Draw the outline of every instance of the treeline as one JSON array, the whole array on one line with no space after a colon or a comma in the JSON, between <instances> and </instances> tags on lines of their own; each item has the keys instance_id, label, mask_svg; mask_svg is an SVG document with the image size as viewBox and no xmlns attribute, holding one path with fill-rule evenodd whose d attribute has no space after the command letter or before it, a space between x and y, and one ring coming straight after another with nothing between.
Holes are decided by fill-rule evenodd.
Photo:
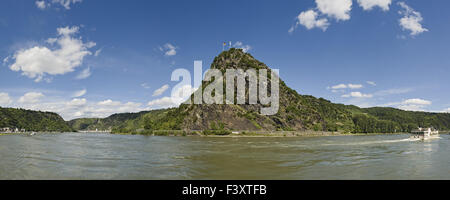
<instances>
[{"instance_id":1,"label":"treeline","mask_svg":"<svg viewBox=\"0 0 450 200\"><path fill-rule=\"evenodd\" d=\"M149 112L147 111L142 111L144 112L134 113L128 113L114 114L106 118L81 118L72 120L68 122L69 126L74 129L77 130L96 130L96 129L104 131L105 130L111 130L119 126L123 126L123 125L126 121L131 120L138 118L147 113Z\"/></svg>"},{"instance_id":2,"label":"treeline","mask_svg":"<svg viewBox=\"0 0 450 200\"><path fill-rule=\"evenodd\" d=\"M74 130L64 121L62 117L55 113L47 112L34 111L22 109L8 108L0 108L0 128L23 129L27 131L44 132L70 132Z\"/></svg>"},{"instance_id":3,"label":"treeline","mask_svg":"<svg viewBox=\"0 0 450 200\"><path fill-rule=\"evenodd\" d=\"M419 127L433 127L439 130L450 130L450 114L444 113L437 113L417 112L398 110L400 109L375 107L375 108L358 109L355 113L354 109L353 119L354 127L352 133L389 133L408 132Z\"/></svg>"}]
</instances>

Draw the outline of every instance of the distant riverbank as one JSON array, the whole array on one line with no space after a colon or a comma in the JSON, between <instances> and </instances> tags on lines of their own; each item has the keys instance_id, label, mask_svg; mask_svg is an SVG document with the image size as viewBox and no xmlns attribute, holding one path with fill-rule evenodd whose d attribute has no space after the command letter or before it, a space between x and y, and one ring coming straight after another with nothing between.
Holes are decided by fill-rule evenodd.
<instances>
[{"instance_id":1,"label":"distant riverbank","mask_svg":"<svg viewBox=\"0 0 450 200\"><path fill-rule=\"evenodd\" d=\"M272 132L274 133L262 134L256 134L252 133L242 134L218 135L201 135L201 137L231 137L229 138L238 137L250 137L248 138L257 137L272 137L276 138L283 137L321 137L340 136L362 136L389 135L395 135L408 134L406 133L371 133L367 134L361 133L341 133L337 132L333 133L327 132L317 132L313 133L297 132L290 133L278 132Z\"/></svg>"},{"instance_id":2,"label":"distant riverbank","mask_svg":"<svg viewBox=\"0 0 450 200\"><path fill-rule=\"evenodd\" d=\"M257 131L249 132L241 131L241 132L222 135L218 134L203 134L203 132L197 131L181 131L177 130L175 131L157 131L151 134L113 133L101 132L101 134L133 135L155 136L178 137L210 137L225 138L246 137L250 138L255 137L272 137L276 138L283 137L316 137L339 136L365 136L388 135L395 135L410 134L408 133L352 133L332 132L310 131ZM0 133L0 136L11 135L29 135L32 133ZM80 131L79 133L88 134L99 133L99 132ZM48 133L57 134L63 132L37 132L40 133ZM449 132L443 132L440 134L449 134Z\"/></svg>"},{"instance_id":3,"label":"distant riverbank","mask_svg":"<svg viewBox=\"0 0 450 200\"><path fill-rule=\"evenodd\" d=\"M128 133L113 133L111 134L126 135L140 135L157 136L180 137L221 137L225 138L236 137L311 137L334 136L356 136L379 135L390 135L409 134L407 133L350 133L334 132L312 131L240 131L232 132L225 134L207 134L203 131L186 131L176 130L172 131L168 130L162 131L155 131L150 134Z\"/></svg>"}]
</instances>

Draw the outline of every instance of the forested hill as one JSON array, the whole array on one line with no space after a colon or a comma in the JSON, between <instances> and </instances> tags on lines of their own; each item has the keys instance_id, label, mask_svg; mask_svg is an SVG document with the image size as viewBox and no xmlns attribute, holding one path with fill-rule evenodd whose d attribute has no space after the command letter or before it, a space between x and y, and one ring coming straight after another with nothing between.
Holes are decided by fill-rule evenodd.
<instances>
[{"instance_id":1,"label":"forested hill","mask_svg":"<svg viewBox=\"0 0 450 200\"><path fill-rule=\"evenodd\" d=\"M124 122L135 119L150 112L151 111L142 111L144 112L134 113L125 113L115 114L110 116L106 118L81 118L72 120L67 122L73 129L78 130L97 130L102 131L111 130L115 127L122 126Z\"/></svg>"},{"instance_id":2,"label":"forested hill","mask_svg":"<svg viewBox=\"0 0 450 200\"><path fill-rule=\"evenodd\" d=\"M148 111L137 113L130 113L116 114L103 119L93 118L76 119L66 123L59 115L52 113L31 111L19 109L0 109L0 127L6 127L40 131L99 130L110 130L115 133L153 134L157 132L178 130L183 131L205 131L211 133L229 133L233 131L301 131L308 130L353 133L389 133L408 132L419 127L432 127L442 130L450 130L450 114L442 113L410 112L392 108L361 108L354 106L333 103L325 99L301 94L287 86L287 84L280 79L279 95L280 105L278 113L270 116L260 115L260 109L265 105L257 104L242 104L238 105L222 104L190 104L183 104L176 108ZM231 49L223 52L214 59L211 68L223 71L227 69L264 69L271 70L268 66L257 60L253 56L238 49ZM202 88L209 84L204 81ZM267 85L271 84L270 78Z\"/></svg>"},{"instance_id":3,"label":"forested hill","mask_svg":"<svg viewBox=\"0 0 450 200\"><path fill-rule=\"evenodd\" d=\"M9 108L0 108L0 128L5 128L7 127L13 129L17 128L20 129L25 129L26 131L45 132L70 132L74 130L64 121L62 117L55 113L47 112L34 111L21 109Z\"/></svg>"},{"instance_id":4,"label":"forested hill","mask_svg":"<svg viewBox=\"0 0 450 200\"><path fill-rule=\"evenodd\" d=\"M434 127L442 131L450 131L450 114L444 113L434 113L405 111L400 109L379 107L373 108L360 108L355 106L351 106L331 103L323 99L319 99L309 96L304 97L318 102L323 101L321 108L324 112L330 111L329 115L333 116L336 109L331 107L338 107L346 112L351 121L341 121L327 122L325 126L312 125L311 127L304 130L327 131L335 131L351 133L407 133L418 127ZM182 126L183 122L183 116L179 116L178 107L177 108L162 110L132 114L123 114L121 120L115 120L111 125L112 132L119 133L150 134L154 131L161 130L183 130ZM220 122L217 122L209 128L203 130L219 130L221 129L232 130ZM100 127L98 122L107 121L112 121L111 117L103 119L95 119L93 123L89 125L85 124L85 126ZM280 130L292 130L281 126Z\"/></svg>"},{"instance_id":5,"label":"forested hill","mask_svg":"<svg viewBox=\"0 0 450 200\"><path fill-rule=\"evenodd\" d=\"M421 112L405 111L398 109L382 107L373 107L375 108L353 109L353 118L354 126L353 132L361 133L388 132L408 132L419 127L433 127L437 129L446 131L450 130L450 114L446 113L433 113Z\"/></svg>"},{"instance_id":6,"label":"forested hill","mask_svg":"<svg viewBox=\"0 0 450 200\"><path fill-rule=\"evenodd\" d=\"M124 114L120 120L112 120L113 116L102 120L94 120L93 124L86 123L82 127L92 127L110 120L113 132L124 133L150 134L156 131L171 130L211 130L220 132L227 131L270 131L274 130L293 131L313 130L318 131L335 131L351 133L385 133L408 132L418 127L434 127L441 130L450 130L450 114L438 113L412 112L391 108L362 108L333 103L327 100L307 95L301 95L280 80L280 108L277 114L270 116L259 115L259 111L263 104L251 105L247 104L241 105L219 105L215 104L189 105L184 104L177 108L140 113L136 115ZM246 70L250 68L271 70L270 68L250 55L239 49L231 49L223 52L214 59L211 68L223 71L230 68ZM203 82L203 87L209 83ZM79 128L77 125L72 127Z\"/></svg>"}]
</instances>

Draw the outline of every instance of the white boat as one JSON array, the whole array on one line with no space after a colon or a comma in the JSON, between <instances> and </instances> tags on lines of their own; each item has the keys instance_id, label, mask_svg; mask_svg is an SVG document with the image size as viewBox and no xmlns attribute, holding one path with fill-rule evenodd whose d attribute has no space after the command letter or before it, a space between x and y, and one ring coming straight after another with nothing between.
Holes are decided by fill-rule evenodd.
<instances>
[{"instance_id":1,"label":"white boat","mask_svg":"<svg viewBox=\"0 0 450 200\"><path fill-rule=\"evenodd\" d=\"M412 134L411 139L414 140L421 140L438 139L439 137L439 131L434 129L435 128L419 128L416 130L414 130L410 133Z\"/></svg>"}]
</instances>

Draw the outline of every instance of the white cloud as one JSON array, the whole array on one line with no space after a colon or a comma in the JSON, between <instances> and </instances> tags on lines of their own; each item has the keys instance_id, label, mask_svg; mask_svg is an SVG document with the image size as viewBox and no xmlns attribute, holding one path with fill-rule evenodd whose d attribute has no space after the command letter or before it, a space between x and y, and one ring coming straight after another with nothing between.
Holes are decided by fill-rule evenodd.
<instances>
[{"instance_id":1,"label":"white cloud","mask_svg":"<svg viewBox=\"0 0 450 200\"><path fill-rule=\"evenodd\" d=\"M7 106L11 104L12 103L12 99L10 97L8 93L0 93L0 106Z\"/></svg>"},{"instance_id":2,"label":"white cloud","mask_svg":"<svg viewBox=\"0 0 450 200\"><path fill-rule=\"evenodd\" d=\"M97 103L89 103L83 104L85 100L79 100L80 104L76 106L68 107L67 106L60 108L61 110L59 112L64 118L69 120L74 118L87 117L98 117L102 118L107 117L113 114L119 113L123 113L138 112L145 110L145 108L143 108L141 103L132 102L122 103L116 103L115 106L107 105L100 105Z\"/></svg>"},{"instance_id":3,"label":"white cloud","mask_svg":"<svg viewBox=\"0 0 450 200\"><path fill-rule=\"evenodd\" d=\"M94 56L97 57L99 56L102 51L102 49L97 49L99 50L95 51Z\"/></svg>"},{"instance_id":4,"label":"white cloud","mask_svg":"<svg viewBox=\"0 0 450 200\"><path fill-rule=\"evenodd\" d=\"M340 84L338 85L332 86L331 88L335 90L338 89L346 89L347 87L347 85L345 84Z\"/></svg>"},{"instance_id":5,"label":"white cloud","mask_svg":"<svg viewBox=\"0 0 450 200\"><path fill-rule=\"evenodd\" d=\"M43 46L37 46L27 49L20 50L15 53L13 57L15 61L10 67L11 70L16 71L22 71L22 74L30 78L35 79L36 82L40 82L47 75L62 75L74 71L75 68L81 66L82 63L85 56L93 54L88 49L96 45L93 42L83 43L80 38L71 37L78 32L79 28L75 26L73 27L66 27L57 29L59 37L47 40L59 44L59 48L53 49Z\"/></svg>"},{"instance_id":6,"label":"white cloud","mask_svg":"<svg viewBox=\"0 0 450 200\"><path fill-rule=\"evenodd\" d=\"M184 102L186 102L190 97L197 89L198 88L192 88L192 86L190 85L183 85L183 86L176 88L172 91L172 96L170 97L162 97L162 98L151 101L146 104L152 108L167 108L174 107L178 106Z\"/></svg>"},{"instance_id":7,"label":"white cloud","mask_svg":"<svg viewBox=\"0 0 450 200\"><path fill-rule=\"evenodd\" d=\"M18 102L22 104L32 104L37 103L44 97L46 96L41 93L37 92L28 92L30 93L26 93L24 96L20 97Z\"/></svg>"},{"instance_id":8,"label":"white cloud","mask_svg":"<svg viewBox=\"0 0 450 200\"><path fill-rule=\"evenodd\" d=\"M175 56L177 53L177 51L175 51L179 48L169 43L168 43L163 46L164 47L159 47L160 51L164 52L165 56Z\"/></svg>"},{"instance_id":9,"label":"white cloud","mask_svg":"<svg viewBox=\"0 0 450 200\"><path fill-rule=\"evenodd\" d=\"M422 105L408 104L406 105L401 105L397 107L399 109L409 111L425 111L424 108L424 106Z\"/></svg>"},{"instance_id":10,"label":"white cloud","mask_svg":"<svg viewBox=\"0 0 450 200\"><path fill-rule=\"evenodd\" d=\"M316 0L317 8L321 13L333 18L334 18L338 21L340 20L344 21L350 19L350 12L352 8L352 0Z\"/></svg>"},{"instance_id":11,"label":"white cloud","mask_svg":"<svg viewBox=\"0 0 450 200\"><path fill-rule=\"evenodd\" d=\"M389 9L389 7L392 2L392 0L358 0L359 5L365 10L371 10L375 7L379 7L384 11L388 11Z\"/></svg>"},{"instance_id":12,"label":"white cloud","mask_svg":"<svg viewBox=\"0 0 450 200\"><path fill-rule=\"evenodd\" d=\"M366 83L373 86L377 86L377 84L375 82L371 81L367 81Z\"/></svg>"},{"instance_id":13,"label":"white cloud","mask_svg":"<svg viewBox=\"0 0 450 200\"><path fill-rule=\"evenodd\" d=\"M297 26L298 24L297 22L296 25L292 26L288 31L288 33L291 33L292 34Z\"/></svg>"},{"instance_id":14,"label":"white cloud","mask_svg":"<svg viewBox=\"0 0 450 200\"><path fill-rule=\"evenodd\" d=\"M78 99L76 98L71 101L66 103L67 106L73 106L78 107L86 105L87 101L85 98L82 99Z\"/></svg>"},{"instance_id":15,"label":"white cloud","mask_svg":"<svg viewBox=\"0 0 450 200\"><path fill-rule=\"evenodd\" d=\"M98 105L105 106L117 106L121 105L121 102L117 101L112 101L110 98L109 100L105 100L105 101L98 102Z\"/></svg>"},{"instance_id":16,"label":"white cloud","mask_svg":"<svg viewBox=\"0 0 450 200\"><path fill-rule=\"evenodd\" d=\"M442 112L446 113L450 113L450 108L448 108L443 111Z\"/></svg>"},{"instance_id":17,"label":"white cloud","mask_svg":"<svg viewBox=\"0 0 450 200\"><path fill-rule=\"evenodd\" d=\"M107 117L113 114L119 113L138 112L151 109L148 107L144 107L142 103L134 102L129 102L123 103L119 101L114 101L110 99L103 101L90 101L85 98L77 98L75 97L67 99L61 96L60 92L45 91L46 96L41 92L30 92L25 94L16 101L13 101L11 97L6 93L0 93L0 106L4 106L34 110L39 111L45 111L58 113L66 120L71 120L75 118L102 118ZM54 95L52 96L47 96L47 94Z\"/></svg>"},{"instance_id":18,"label":"white cloud","mask_svg":"<svg viewBox=\"0 0 450 200\"><path fill-rule=\"evenodd\" d=\"M153 96L153 97L160 96L167 90L169 89L169 85L165 84L167 85L164 85L160 88L154 91Z\"/></svg>"},{"instance_id":19,"label":"white cloud","mask_svg":"<svg viewBox=\"0 0 450 200\"><path fill-rule=\"evenodd\" d=\"M330 89L335 90L348 89L346 88L351 89L359 89L363 88L363 85L359 84L337 84L339 85L335 85L327 88L329 89L332 88Z\"/></svg>"},{"instance_id":20,"label":"white cloud","mask_svg":"<svg viewBox=\"0 0 450 200\"><path fill-rule=\"evenodd\" d=\"M345 21L350 19L350 12L352 8L352 0L315 0L316 4L316 8L305 11L300 13L296 18L296 24L287 31L292 34L299 24L305 26L309 30L315 28L319 28L326 31L330 24L326 17L333 18L337 21Z\"/></svg>"},{"instance_id":21,"label":"white cloud","mask_svg":"<svg viewBox=\"0 0 450 200\"><path fill-rule=\"evenodd\" d=\"M393 89L381 90L377 92L375 92L376 97L377 96L381 96L394 95L408 93L414 91L414 89L410 88L397 88Z\"/></svg>"},{"instance_id":22,"label":"white cloud","mask_svg":"<svg viewBox=\"0 0 450 200\"><path fill-rule=\"evenodd\" d=\"M146 104L152 108L162 108L175 107L177 106L174 102L171 97L165 97L158 99L148 102L148 104Z\"/></svg>"},{"instance_id":23,"label":"white cloud","mask_svg":"<svg viewBox=\"0 0 450 200\"><path fill-rule=\"evenodd\" d=\"M423 20L421 13L418 12L413 9L404 2L399 2L398 5L399 5L404 9L398 13L404 16L399 20L399 22L400 26L404 29L402 30L407 30L411 32L410 35L413 36L423 33L428 31L428 29L424 28L421 23Z\"/></svg>"},{"instance_id":24,"label":"white cloud","mask_svg":"<svg viewBox=\"0 0 450 200\"><path fill-rule=\"evenodd\" d=\"M351 17L351 13L353 2L352 0L315 0L316 7L300 13L296 18L296 23L287 31L292 34L299 25L303 25L309 30L315 28L319 28L326 31L330 24L329 20L334 19L338 22L349 20ZM430 30L424 28L421 24L423 20L421 14L413 9L404 2L399 2L398 4L402 10L398 12L404 16L398 21L403 30L410 31L410 35L414 36ZM393 0L357 0L357 2L364 11L369 11L377 7L378 7L384 11L389 11ZM405 36L396 36L399 38L405 38Z\"/></svg>"},{"instance_id":25,"label":"white cloud","mask_svg":"<svg viewBox=\"0 0 450 200\"><path fill-rule=\"evenodd\" d=\"M348 84L348 87L351 89L359 89L363 88L363 85L359 84Z\"/></svg>"},{"instance_id":26,"label":"white cloud","mask_svg":"<svg viewBox=\"0 0 450 200\"><path fill-rule=\"evenodd\" d=\"M83 1L81 0L48 0L48 2L47 4L45 0L39 0L35 2L37 7L42 10L43 10L51 6L51 4L58 4L63 7L67 10L70 10L71 8L71 4L79 3Z\"/></svg>"},{"instance_id":27,"label":"white cloud","mask_svg":"<svg viewBox=\"0 0 450 200\"><path fill-rule=\"evenodd\" d=\"M4 65L8 63L10 58L8 55L7 57L3 59L3 63Z\"/></svg>"},{"instance_id":28,"label":"white cloud","mask_svg":"<svg viewBox=\"0 0 450 200\"><path fill-rule=\"evenodd\" d=\"M81 99L76 98L68 101L59 99L58 101L56 97L46 97L45 99L41 99L39 102L35 103L19 104L17 107L34 110L38 110L58 113L66 120L71 120L77 118L85 118L83 117L91 118L93 117L98 118L102 118L107 117L113 114L120 113L137 112L141 111L146 110L141 103L132 102L122 103L118 101L112 101L94 102L90 102L86 99L83 98Z\"/></svg>"},{"instance_id":29,"label":"white cloud","mask_svg":"<svg viewBox=\"0 0 450 200\"><path fill-rule=\"evenodd\" d=\"M241 42L239 41L237 42L232 46L239 49L241 49L245 52L247 52L251 50L253 48L249 45L245 45Z\"/></svg>"},{"instance_id":30,"label":"white cloud","mask_svg":"<svg viewBox=\"0 0 450 200\"><path fill-rule=\"evenodd\" d=\"M85 69L80 72L75 78L76 79L80 80L85 79L91 76L92 72L91 74L90 67L89 67Z\"/></svg>"},{"instance_id":31,"label":"white cloud","mask_svg":"<svg viewBox=\"0 0 450 200\"><path fill-rule=\"evenodd\" d=\"M404 101L403 100L403 104L408 104L423 105L431 105L432 103L431 101L420 99L409 99Z\"/></svg>"},{"instance_id":32,"label":"white cloud","mask_svg":"<svg viewBox=\"0 0 450 200\"><path fill-rule=\"evenodd\" d=\"M66 9L69 10L71 5L71 4L80 3L83 1L81 0L52 0L53 3L58 3Z\"/></svg>"},{"instance_id":33,"label":"white cloud","mask_svg":"<svg viewBox=\"0 0 450 200\"><path fill-rule=\"evenodd\" d=\"M151 88L149 84L147 83L142 83L141 86L142 87L145 89L150 89Z\"/></svg>"},{"instance_id":34,"label":"white cloud","mask_svg":"<svg viewBox=\"0 0 450 200\"><path fill-rule=\"evenodd\" d=\"M48 7L47 6L47 5L45 1L43 0L39 1L36 1L35 3L36 5L39 9L43 10Z\"/></svg>"},{"instance_id":35,"label":"white cloud","mask_svg":"<svg viewBox=\"0 0 450 200\"><path fill-rule=\"evenodd\" d=\"M77 91L73 93L72 97L75 97L73 98L84 96L87 92L87 90L86 89L82 89L84 90Z\"/></svg>"},{"instance_id":36,"label":"white cloud","mask_svg":"<svg viewBox=\"0 0 450 200\"><path fill-rule=\"evenodd\" d=\"M324 32L328 28L329 24L328 20L325 18L318 19L318 14L316 11L312 10L308 10L300 13L297 18L297 22L296 26L300 24L301 25L305 26L308 30L315 28L319 28L323 30ZM291 32L295 29L293 28L295 27L291 28L289 32Z\"/></svg>"},{"instance_id":37,"label":"white cloud","mask_svg":"<svg viewBox=\"0 0 450 200\"><path fill-rule=\"evenodd\" d=\"M343 98L348 98L352 97L357 98L371 98L374 96L371 94L364 94L360 92L352 92L349 94L342 95Z\"/></svg>"},{"instance_id":38,"label":"white cloud","mask_svg":"<svg viewBox=\"0 0 450 200\"><path fill-rule=\"evenodd\" d=\"M198 88L194 88L190 85L184 85L180 87L178 87L173 89L172 94L172 99L175 104L179 105L187 101L191 96Z\"/></svg>"},{"instance_id":39,"label":"white cloud","mask_svg":"<svg viewBox=\"0 0 450 200\"><path fill-rule=\"evenodd\" d=\"M383 106L393 106L403 110L414 111L425 111L425 108L433 103L431 101L417 98L414 99L408 99L401 102L398 102L390 103L382 105Z\"/></svg>"}]
</instances>

